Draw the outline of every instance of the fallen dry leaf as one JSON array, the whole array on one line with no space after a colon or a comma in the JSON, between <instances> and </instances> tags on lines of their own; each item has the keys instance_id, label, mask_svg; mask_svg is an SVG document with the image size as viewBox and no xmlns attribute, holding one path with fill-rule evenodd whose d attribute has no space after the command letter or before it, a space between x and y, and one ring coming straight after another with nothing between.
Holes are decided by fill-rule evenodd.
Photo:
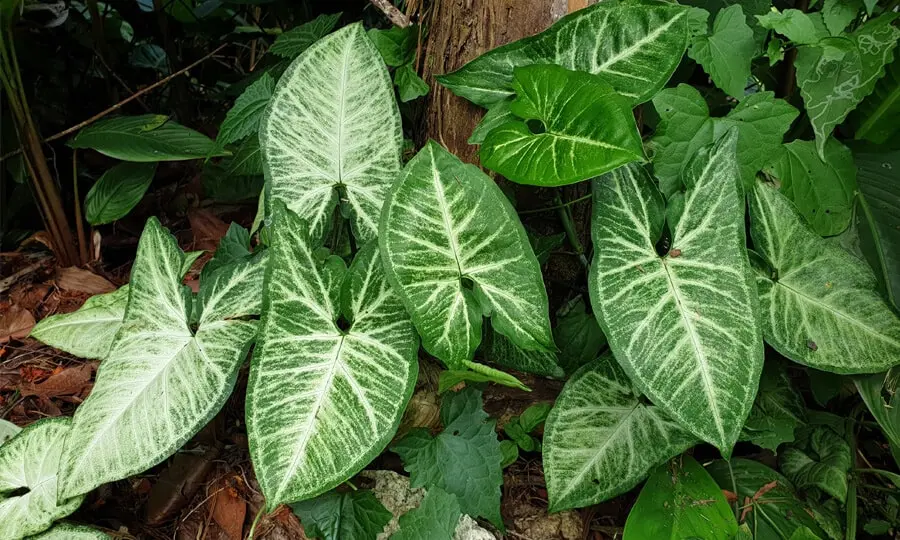
<instances>
[{"instance_id":1,"label":"fallen dry leaf","mask_svg":"<svg viewBox=\"0 0 900 540\"><path fill-rule=\"evenodd\" d=\"M777 486L777 480L773 480L759 488L759 490L753 495L752 499L754 502L764 495L769 491L773 489Z\"/></svg>"},{"instance_id":2,"label":"fallen dry leaf","mask_svg":"<svg viewBox=\"0 0 900 540\"><path fill-rule=\"evenodd\" d=\"M37 396L41 398L50 398L64 396L80 395L91 385L92 364L86 363L64 369L52 375L44 381L38 384L28 383L21 385L20 389L22 396Z\"/></svg>"},{"instance_id":3,"label":"fallen dry leaf","mask_svg":"<svg viewBox=\"0 0 900 540\"><path fill-rule=\"evenodd\" d=\"M222 220L210 211L203 209L191 209L188 213L188 217L193 235L194 249L199 250L214 251L217 247L221 239L228 231L229 225Z\"/></svg>"},{"instance_id":4,"label":"fallen dry leaf","mask_svg":"<svg viewBox=\"0 0 900 540\"><path fill-rule=\"evenodd\" d=\"M4 313L0 317L0 343L5 343L13 339L22 339L28 336L36 322L31 312L17 305L13 305Z\"/></svg>"},{"instance_id":5,"label":"fallen dry leaf","mask_svg":"<svg viewBox=\"0 0 900 540\"><path fill-rule=\"evenodd\" d=\"M737 502L738 498L737 494L731 491L723 489L724 490L721 490L727 501L730 504Z\"/></svg>"},{"instance_id":6,"label":"fallen dry leaf","mask_svg":"<svg viewBox=\"0 0 900 540\"><path fill-rule=\"evenodd\" d=\"M75 291L93 295L106 293L114 291L116 287L106 279L90 271L76 267L68 267L58 270L56 277L56 282L60 289L67 291Z\"/></svg>"},{"instance_id":7,"label":"fallen dry leaf","mask_svg":"<svg viewBox=\"0 0 900 540\"><path fill-rule=\"evenodd\" d=\"M212 516L214 520L222 529L225 534L232 540L242 540L243 536L243 525L246 517L247 509L247 503L242 499L231 489L226 487L217 492L212 501Z\"/></svg>"}]
</instances>

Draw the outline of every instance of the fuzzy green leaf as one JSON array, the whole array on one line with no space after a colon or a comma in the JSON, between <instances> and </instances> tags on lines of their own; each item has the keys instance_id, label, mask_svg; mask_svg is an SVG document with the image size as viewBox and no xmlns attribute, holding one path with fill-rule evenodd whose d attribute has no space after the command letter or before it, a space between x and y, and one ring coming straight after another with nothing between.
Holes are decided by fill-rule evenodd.
<instances>
[{"instance_id":1,"label":"fuzzy green leaf","mask_svg":"<svg viewBox=\"0 0 900 540\"><path fill-rule=\"evenodd\" d=\"M110 293L94 296L88 299L80 309L71 313L54 315L41 320L31 332L31 337L53 347L82 358L102 360L106 357L113 343L116 334L121 326L125 313L128 300L128 285Z\"/></svg>"},{"instance_id":2,"label":"fuzzy green leaf","mask_svg":"<svg viewBox=\"0 0 900 540\"><path fill-rule=\"evenodd\" d=\"M847 475L852 464L850 447L843 437L826 426L810 426L798 430L797 442L787 446L779 456L779 466L786 476L798 487L802 489L814 487L821 489L841 502L845 502L847 491Z\"/></svg>"},{"instance_id":3,"label":"fuzzy green leaf","mask_svg":"<svg viewBox=\"0 0 900 540\"><path fill-rule=\"evenodd\" d=\"M425 496L419 506L400 517L399 522L400 530L392 536L390 540L452 540L461 516L460 507L456 497L437 487L429 487Z\"/></svg>"},{"instance_id":4,"label":"fuzzy green leaf","mask_svg":"<svg viewBox=\"0 0 900 540\"><path fill-rule=\"evenodd\" d=\"M123 116L101 120L83 129L67 143L70 147L79 149L89 148L111 157L125 161L138 162L151 162L188 160L227 155L213 140L200 133L169 120L165 115Z\"/></svg>"},{"instance_id":5,"label":"fuzzy green leaf","mask_svg":"<svg viewBox=\"0 0 900 540\"><path fill-rule=\"evenodd\" d=\"M100 225L113 222L125 216L140 202L153 179L157 167L157 163L129 163L125 162L117 165L106 171L98 180L87 193L84 203L85 209L85 217L91 225Z\"/></svg>"},{"instance_id":6,"label":"fuzzy green leaf","mask_svg":"<svg viewBox=\"0 0 900 540\"><path fill-rule=\"evenodd\" d=\"M747 24L741 5L736 4L719 11L713 24L712 34L695 38L688 51L688 55L700 64L716 85L727 94L741 100L750 77L750 64L756 54L757 46L752 30Z\"/></svg>"},{"instance_id":7,"label":"fuzzy green leaf","mask_svg":"<svg viewBox=\"0 0 900 540\"><path fill-rule=\"evenodd\" d=\"M359 490L344 493L328 492L313 499L290 505L292 510L301 520L306 535L311 538L318 538L324 540L340 540L344 539L365 540L375 540L392 518L391 512L386 509L370 490Z\"/></svg>"},{"instance_id":8,"label":"fuzzy green leaf","mask_svg":"<svg viewBox=\"0 0 900 540\"><path fill-rule=\"evenodd\" d=\"M776 453L782 443L794 441L794 433L796 428L805 423L805 406L802 398L792 386L784 366L777 364L766 364L760 380L759 390L751 412L742 430L740 440L745 440Z\"/></svg>"},{"instance_id":9,"label":"fuzzy green leaf","mask_svg":"<svg viewBox=\"0 0 900 540\"><path fill-rule=\"evenodd\" d=\"M375 46L388 66L399 67L409 63L414 59L418 36L418 27L413 24L404 28L394 27L385 30L373 29L366 32L369 38Z\"/></svg>"},{"instance_id":10,"label":"fuzzy green leaf","mask_svg":"<svg viewBox=\"0 0 900 540\"><path fill-rule=\"evenodd\" d=\"M248 86L244 91L235 101L221 125L217 139L218 143L223 145L231 143L257 133L263 113L273 93L275 85L275 79L268 73L264 73L261 77Z\"/></svg>"},{"instance_id":11,"label":"fuzzy green leaf","mask_svg":"<svg viewBox=\"0 0 900 540\"><path fill-rule=\"evenodd\" d=\"M325 36L333 30L343 13L339 12L332 14L323 14L310 21L279 35L269 49L271 53L290 59L297 57L317 41Z\"/></svg>"}]
</instances>

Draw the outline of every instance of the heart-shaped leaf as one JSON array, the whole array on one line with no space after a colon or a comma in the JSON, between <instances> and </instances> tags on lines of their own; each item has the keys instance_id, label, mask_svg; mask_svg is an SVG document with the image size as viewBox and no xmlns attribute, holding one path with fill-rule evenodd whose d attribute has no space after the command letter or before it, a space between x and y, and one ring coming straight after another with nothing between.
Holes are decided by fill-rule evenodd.
<instances>
[{"instance_id":1,"label":"heart-shaped leaf","mask_svg":"<svg viewBox=\"0 0 900 540\"><path fill-rule=\"evenodd\" d=\"M779 466L786 476L799 488L818 487L841 502L845 502L848 487L847 476L852 464L850 447L843 437L827 426L806 426L798 431L798 441L787 446L779 456Z\"/></svg>"},{"instance_id":2,"label":"heart-shaped leaf","mask_svg":"<svg viewBox=\"0 0 900 540\"><path fill-rule=\"evenodd\" d=\"M54 315L41 320L31 332L31 336L46 344L79 357L100 360L106 357L123 320L128 300L128 286L126 285L113 292L94 296L88 299L80 309L71 313Z\"/></svg>"}]
</instances>

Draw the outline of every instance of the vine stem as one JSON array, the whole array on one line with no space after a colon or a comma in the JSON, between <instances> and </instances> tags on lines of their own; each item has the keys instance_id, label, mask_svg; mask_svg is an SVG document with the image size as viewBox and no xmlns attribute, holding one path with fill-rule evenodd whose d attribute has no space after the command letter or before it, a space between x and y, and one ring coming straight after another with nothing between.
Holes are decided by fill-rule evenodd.
<instances>
[{"instance_id":1,"label":"vine stem","mask_svg":"<svg viewBox=\"0 0 900 540\"><path fill-rule=\"evenodd\" d=\"M554 197L554 201L561 221L569 242L571 244L581 263L584 268L588 268L589 264L584 252L584 248L578 237L573 218L568 205L562 202L561 196L557 193Z\"/></svg>"}]
</instances>

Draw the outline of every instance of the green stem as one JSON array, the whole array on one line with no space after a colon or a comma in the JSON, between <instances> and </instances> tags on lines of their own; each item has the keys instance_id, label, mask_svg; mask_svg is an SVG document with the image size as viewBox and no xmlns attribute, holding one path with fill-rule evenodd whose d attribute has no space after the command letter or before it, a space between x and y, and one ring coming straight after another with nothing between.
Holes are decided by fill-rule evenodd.
<instances>
[{"instance_id":1,"label":"green stem","mask_svg":"<svg viewBox=\"0 0 900 540\"><path fill-rule=\"evenodd\" d=\"M857 524L857 475L852 473L848 479L848 486L846 502L846 540L855 540L856 536ZM851 450L851 456L856 456L857 449L856 438L854 431L855 426L853 420L847 422L846 428L848 443Z\"/></svg>"},{"instance_id":2,"label":"green stem","mask_svg":"<svg viewBox=\"0 0 900 540\"><path fill-rule=\"evenodd\" d=\"M572 246L578 257L583 267L588 268L588 261L584 254L584 248L579 239L571 212L569 207L562 202L561 196L557 193L554 197L554 203L556 204L559 217L561 221L569 242Z\"/></svg>"},{"instance_id":3,"label":"green stem","mask_svg":"<svg viewBox=\"0 0 900 540\"><path fill-rule=\"evenodd\" d=\"M265 509L265 505L260 507L260 508L251 525L247 538L247 540L254 540L256 528L261 518L264 514Z\"/></svg>"}]
</instances>

